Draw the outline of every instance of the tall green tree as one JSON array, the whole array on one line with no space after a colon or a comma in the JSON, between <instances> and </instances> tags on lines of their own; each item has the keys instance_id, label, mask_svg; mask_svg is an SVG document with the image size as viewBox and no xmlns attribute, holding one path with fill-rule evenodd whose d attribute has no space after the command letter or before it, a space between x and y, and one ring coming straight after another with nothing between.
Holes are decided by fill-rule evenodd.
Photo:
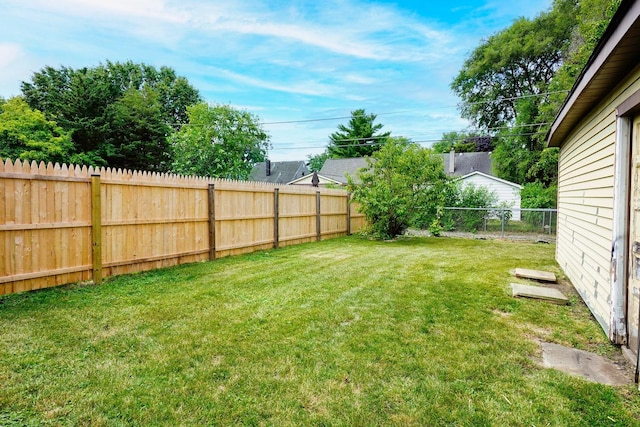
<instances>
[{"instance_id":1,"label":"tall green tree","mask_svg":"<svg viewBox=\"0 0 640 427\"><path fill-rule=\"evenodd\" d=\"M311 172L319 172L322 168L325 162L329 158L329 154L326 150L323 152L318 154L312 155L307 155L308 161L308 165Z\"/></svg>"},{"instance_id":2,"label":"tall green tree","mask_svg":"<svg viewBox=\"0 0 640 427\"><path fill-rule=\"evenodd\" d=\"M444 172L442 158L432 155L431 150L425 149L416 144L392 139L379 150L373 154L372 159L368 160L368 167L358 172L359 183L350 176L348 186L353 195L353 199L359 203L374 236L381 238L392 238L403 233L411 225L424 218L424 209L444 206L451 182Z\"/></svg>"},{"instance_id":3,"label":"tall green tree","mask_svg":"<svg viewBox=\"0 0 640 427\"><path fill-rule=\"evenodd\" d=\"M173 151L173 162L171 168L173 172L181 174L244 180L248 178L254 164L265 160L269 144L269 136L262 128L258 117L248 112L235 109L226 105L211 106L205 103L201 103L187 108L189 122L170 138Z\"/></svg>"},{"instance_id":4,"label":"tall green tree","mask_svg":"<svg viewBox=\"0 0 640 427\"><path fill-rule=\"evenodd\" d=\"M39 111L31 109L22 97L15 97L0 103L0 158L6 159L50 162L66 163L71 160L70 153L73 146L71 142L70 135L54 122L46 118L44 114Z\"/></svg>"},{"instance_id":5,"label":"tall green tree","mask_svg":"<svg viewBox=\"0 0 640 427\"><path fill-rule=\"evenodd\" d=\"M555 0L550 11L542 13L532 20L524 18L518 19L509 27L492 36L474 50L451 85L452 89L462 100L460 107L462 116L469 119L480 128L487 129L499 128L511 123L518 115L516 101L523 97L535 97L547 92L549 83L565 57L570 45L572 32L577 23L576 18L577 0Z\"/></svg>"},{"instance_id":6,"label":"tall green tree","mask_svg":"<svg viewBox=\"0 0 640 427\"><path fill-rule=\"evenodd\" d=\"M493 141L491 137L492 136L482 135L475 132L457 131L444 133L441 139L432 145L432 150L436 153L448 153L452 149L456 152L485 152L492 151L493 147Z\"/></svg>"},{"instance_id":7,"label":"tall green tree","mask_svg":"<svg viewBox=\"0 0 640 427\"><path fill-rule=\"evenodd\" d=\"M552 8L533 19L521 18L508 27L488 39L475 49L452 84L452 88L461 98L460 110L463 116L488 133L495 136L493 160L499 177L520 183L533 181L542 176L552 180L556 173L557 165L549 161L554 155L544 155L545 163L539 163L544 147L544 124L546 119L541 116L541 105L548 103L551 89L550 84L557 71L570 55L574 33L578 23L579 2L575 0L554 0ZM544 166L550 171L540 171Z\"/></svg>"},{"instance_id":8,"label":"tall green tree","mask_svg":"<svg viewBox=\"0 0 640 427\"><path fill-rule=\"evenodd\" d=\"M146 86L138 90L130 89L120 98L109 106L108 113L109 120L113 127L103 144L104 159L110 164L127 169L157 171L161 172L169 170L171 159L171 149L167 137L171 133L172 129L166 121L168 116L164 113L157 89Z\"/></svg>"},{"instance_id":9,"label":"tall green tree","mask_svg":"<svg viewBox=\"0 0 640 427\"><path fill-rule=\"evenodd\" d=\"M338 130L329 136L330 141L327 150L328 154L330 158L348 158L369 156L381 149L388 140L390 132L378 133L384 126L381 124L374 124L377 117L375 114L367 114L364 109L358 109L351 112L351 117L347 125L342 124L338 125Z\"/></svg>"},{"instance_id":10,"label":"tall green tree","mask_svg":"<svg viewBox=\"0 0 640 427\"><path fill-rule=\"evenodd\" d=\"M76 69L65 67L58 68L46 67L33 75L31 81L22 83L22 92L28 104L33 108L42 111L48 119L55 120L64 130L72 132L73 154L79 154L90 164L125 168L135 165L146 165L146 169L163 170L167 167L166 152L156 149L160 135L158 124L159 118L166 124L177 129L187 121L186 107L201 101L198 91L169 67L156 68L145 64L137 64L132 62L116 63L108 61L95 67ZM123 107L128 106L134 107L135 112L129 115L132 120L135 115L136 149L132 150L132 133L120 128L125 123ZM164 131L164 146L168 132ZM131 156L140 158L131 160Z\"/></svg>"},{"instance_id":11,"label":"tall green tree","mask_svg":"<svg viewBox=\"0 0 640 427\"><path fill-rule=\"evenodd\" d=\"M545 137L550 125L562 103L588 59L619 4L620 0L555 0L551 9L542 13L532 20L522 18L509 27L493 36L476 48L452 84L452 88L461 98L461 109L462 115L495 136L494 163L499 176L520 183L539 182L546 186L553 186L557 180L557 148L545 148Z\"/></svg>"}]
</instances>

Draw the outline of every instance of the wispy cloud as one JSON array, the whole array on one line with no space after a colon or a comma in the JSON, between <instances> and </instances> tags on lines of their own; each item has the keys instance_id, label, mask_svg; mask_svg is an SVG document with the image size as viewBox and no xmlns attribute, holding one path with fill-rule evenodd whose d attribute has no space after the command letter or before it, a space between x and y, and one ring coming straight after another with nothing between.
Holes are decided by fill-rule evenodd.
<instances>
[{"instance_id":1,"label":"wispy cloud","mask_svg":"<svg viewBox=\"0 0 640 427\"><path fill-rule=\"evenodd\" d=\"M459 21L453 22L432 16L432 7L402 0L392 3L363 0L340 0L281 2L266 0L211 1L207 0L2 0L3 8L0 20L0 97L18 94L20 82L45 65L92 66L106 60L143 62L172 67L199 89L207 101L227 103L257 113L264 122L272 122L348 116L357 107L378 114L386 130L418 140L435 138L434 133L466 127L453 106L458 102L448 86L464 59L482 37L492 33L510 19L523 13L523 5L493 0L469 0L467 9L455 14ZM341 120L269 125L276 159L302 158L310 152L317 152ZM525 9L546 9L552 0L534 0ZM285 149L292 146L309 148L309 152Z\"/></svg>"}]
</instances>

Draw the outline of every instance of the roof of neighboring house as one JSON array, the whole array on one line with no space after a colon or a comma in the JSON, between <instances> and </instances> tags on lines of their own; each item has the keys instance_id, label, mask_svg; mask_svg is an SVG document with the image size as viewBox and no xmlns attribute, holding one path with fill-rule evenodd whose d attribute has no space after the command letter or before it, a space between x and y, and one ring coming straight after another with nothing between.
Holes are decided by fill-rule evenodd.
<instances>
[{"instance_id":1,"label":"roof of neighboring house","mask_svg":"<svg viewBox=\"0 0 640 427\"><path fill-rule=\"evenodd\" d=\"M274 183L281 183L285 184L310 173L304 161L286 161L282 162L270 162L270 174L267 176L267 162L261 162L256 164L253 168L250 175L250 180L254 181Z\"/></svg>"},{"instance_id":2,"label":"roof of neighboring house","mask_svg":"<svg viewBox=\"0 0 640 427\"><path fill-rule=\"evenodd\" d=\"M445 172L451 176L463 176L477 171L487 175L492 176L492 167L493 163L489 152L474 152L470 153L454 153L454 173L449 173L450 169L451 153L442 154L438 154L443 160ZM362 157L356 158L334 159L327 159L319 173L325 177L333 179L343 184L347 183L347 174L355 178L357 170L368 166L367 158Z\"/></svg>"},{"instance_id":3,"label":"roof of neighboring house","mask_svg":"<svg viewBox=\"0 0 640 427\"><path fill-rule=\"evenodd\" d=\"M454 153L454 172L450 174L450 169L451 153L441 154L440 155L443 159L445 172L451 176L463 176L477 171L487 175L493 176L492 167L493 163L489 152L473 152L469 153Z\"/></svg>"},{"instance_id":4,"label":"roof of neighboring house","mask_svg":"<svg viewBox=\"0 0 640 427\"><path fill-rule=\"evenodd\" d=\"M310 173L307 175L299 178L288 183L288 184L293 185L312 185L312 181L313 173ZM317 175L319 180L319 185L334 184L338 185L342 183L318 173Z\"/></svg>"},{"instance_id":5,"label":"roof of neighboring house","mask_svg":"<svg viewBox=\"0 0 640 427\"><path fill-rule=\"evenodd\" d=\"M547 136L548 145L555 147L559 146L580 121L627 75L638 65L638 46L640 46L640 0L623 0L587 63L564 102L553 123ZM629 108L635 108L638 103L634 101L629 103ZM629 114L634 111L626 110L617 114Z\"/></svg>"},{"instance_id":6,"label":"roof of neighboring house","mask_svg":"<svg viewBox=\"0 0 640 427\"><path fill-rule=\"evenodd\" d=\"M366 157L359 157L357 158L327 159L319 172L323 176L335 180L342 184L347 184L347 174L355 178L357 170L368 166L367 159Z\"/></svg>"},{"instance_id":7,"label":"roof of neighboring house","mask_svg":"<svg viewBox=\"0 0 640 427\"><path fill-rule=\"evenodd\" d=\"M475 171L457 178L459 180L464 180L471 177L476 175L485 177L492 180L511 186L515 188L521 189L524 188L520 185L516 183L499 178L492 175L487 174L477 171Z\"/></svg>"}]
</instances>

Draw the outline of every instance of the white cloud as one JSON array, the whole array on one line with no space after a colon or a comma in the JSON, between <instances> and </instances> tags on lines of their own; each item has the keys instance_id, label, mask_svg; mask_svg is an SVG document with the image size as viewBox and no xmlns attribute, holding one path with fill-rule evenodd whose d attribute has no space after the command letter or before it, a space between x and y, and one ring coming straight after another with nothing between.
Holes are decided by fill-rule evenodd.
<instances>
[{"instance_id":1,"label":"white cloud","mask_svg":"<svg viewBox=\"0 0 640 427\"><path fill-rule=\"evenodd\" d=\"M31 61L27 56L20 45L13 43L0 43L0 96L8 97L20 94L20 84L22 80L26 80L30 73Z\"/></svg>"}]
</instances>

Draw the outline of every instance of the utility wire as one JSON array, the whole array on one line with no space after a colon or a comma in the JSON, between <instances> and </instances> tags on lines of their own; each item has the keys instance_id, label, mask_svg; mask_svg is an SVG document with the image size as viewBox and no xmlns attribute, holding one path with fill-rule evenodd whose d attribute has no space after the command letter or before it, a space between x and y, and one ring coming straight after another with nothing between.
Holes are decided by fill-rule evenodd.
<instances>
[{"instance_id":1,"label":"utility wire","mask_svg":"<svg viewBox=\"0 0 640 427\"><path fill-rule=\"evenodd\" d=\"M510 130L551 124L548 122L543 123L538 123L508 126L496 127L487 129L492 131L499 130ZM348 138L332 140L330 141L332 142L367 141L388 138L384 136L372 136L367 138ZM471 130L470 133L476 133L477 135L469 136L465 136L458 138L452 140L455 141L463 141L469 138L477 137L492 136L483 131L477 130ZM422 140L422 142L439 142L444 141L444 139L440 138L438 139L434 139ZM325 142L323 141L305 141L308 143L320 144ZM277 144L296 144L299 142L277 142ZM413 138L402 135L399 137L404 137L414 142L421 142L413 140ZM512 134L511 136L524 136L524 134ZM312 148L319 148L317 147L309 147Z\"/></svg>"},{"instance_id":2,"label":"utility wire","mask_svg":"<svg viewBox=\"0 0 640 427\"><path fill-rule=\"evenodd\" d=\"M284 150L301 150L321 148L328 148L325 146L304 146L302 147L278 147L270 149L271 151ZM531 136L541 134L545 134L542 132L528 132L526 133L510 134L509 137L526 136ZM444 140L441 139L433 139L429 140L421 140L411 141L412 143L421 144L440 142ZM340 148L344 148L353 146L353 144L337 144L332 147ZM370 143L367 143L366 146L378 146L384 144L384 142L374 142ZM456 142L463 141L468 138L463 138L455 140ZM353 141L352 139L347 141Z\"/></svg>"},{"instance_id":3,"label":"utility wire","mask_svg":"<svg viewBox=\"0 0 640 427\"><path fill-rule=\"evenodd\" d=\"M568 90L562 90L560 91L554 91L523 95L513 97L501 98L493 100L479 101L470 103L468 104L475 105L497 103L505 101L509 101L543 96L560 93L568 93ZM273 125L286 124L305 123L326 121L343 120L352 118L354 116L341 116L322 118L315 118L295 120L289 120L269 122L260 122L261 125ZM449 106L439 106L433 107L423 110L403 110L379 113L373 113L377 116L392 115L416 112L430 111L457 107L459 105L451 105ZM197 124L185 123L166 123L171 126L207 126L208 124L201 123Z\"/></svg>"}]
</instances>

